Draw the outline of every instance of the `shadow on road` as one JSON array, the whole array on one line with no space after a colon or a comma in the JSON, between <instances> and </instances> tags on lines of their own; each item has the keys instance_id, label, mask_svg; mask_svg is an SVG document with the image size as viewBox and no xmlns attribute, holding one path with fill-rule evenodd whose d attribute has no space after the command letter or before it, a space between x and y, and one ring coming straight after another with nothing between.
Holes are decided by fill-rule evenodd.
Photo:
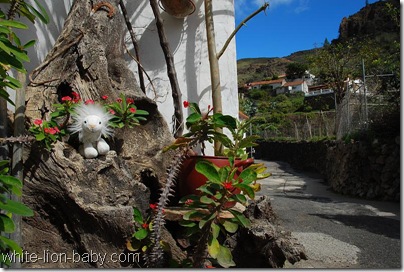
<instances>
[{"instance_id":1,"label":"shadow on road","mask_svg":"<svg viewBox=\"0 0 404 272\"><path fill-rule=\"evenodd\" d=\"M319 217L325 219L337 221L347 226L353 227L358 229L362 229L373 233L395 239L400 239L400 221L395 219L377 216L363 215L345 215L339 214L335 215L323 214L310 214L310 215Z\"/></svg>"}]
</instances>

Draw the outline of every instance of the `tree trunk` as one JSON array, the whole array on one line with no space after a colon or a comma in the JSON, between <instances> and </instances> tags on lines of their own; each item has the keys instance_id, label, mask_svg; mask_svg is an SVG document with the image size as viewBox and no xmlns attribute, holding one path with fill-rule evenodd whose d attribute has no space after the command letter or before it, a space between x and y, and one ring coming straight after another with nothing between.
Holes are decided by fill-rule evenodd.
<instances>
[{"instance_id":1,"label":"tree trunk","mask_svg":"<svg viewBox=\"0 0 404 272\"><path fill-rule=\"evenodd\" d=\"M110 101L114 101L122 93L135 99L135 103L139 109L147 110L150 114L147 121L140 126L116 130L113 138L108 140L112 150L105 156L101 156L95 159L85 159L77 152L78 142L72 137L61 142L57 142L51 152L40 149L37 144L33 144L25 156L24 202L35 211L34 217L24 218L23 227L24 250L45 259L34 262L24 262L23 267L69 268L102 267L121 267L129 264L116 261L119 254L125 251L125 241L133 234L133 222L132 207L136 206L145 212L150 202L155 202L158 197L158 190L164 182L165 171L170 161L170 156L161 152L162 148L173 140L167 124L158 111L156 104L145 96L138 86L134 75L128 68L123 57L124 53L124 31L125 23L118 9L119 0L110 0L93 13L91 3L97 4L98 1L75 1L67 18L63 29L53 48L44 61L31 75L32 80L27 89L27 108L26 115L30 122L37 118L49 119L53 103L61 103L61 97L69 95L72 90L78 92L83 100L90 99L99 102L101 95L108 95ZM105 260L86 259L91 253L105 255Z\"/></svg>"}]
</instances>

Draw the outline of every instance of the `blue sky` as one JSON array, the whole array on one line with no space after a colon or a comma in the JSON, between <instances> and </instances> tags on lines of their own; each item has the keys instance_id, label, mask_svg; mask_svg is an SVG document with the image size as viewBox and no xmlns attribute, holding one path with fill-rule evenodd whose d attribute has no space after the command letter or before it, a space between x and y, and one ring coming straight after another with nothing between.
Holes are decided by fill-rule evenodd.
<instances>
[{"instance_id":1,"label":"blue sky","mask_svg":"<svg viewBox=\"0 0 404 272\"><path fill-rule=\"evenodd\" d=\"M331 41L339 36L338 32L340 23L343 18L352 15L365 6L366 0L268 0L269 5L266 14L262 12L247 22L247 24L240 29L236 36L237 59L247 58L268 57L284 57L298 51L320 47L326 38ZM262 0L234 0L235 4L236 20L236 26L245 18L260 7L266 1ZM369 4L377 2L379 0L368 0Z\"/></svg>"}]
</instances>

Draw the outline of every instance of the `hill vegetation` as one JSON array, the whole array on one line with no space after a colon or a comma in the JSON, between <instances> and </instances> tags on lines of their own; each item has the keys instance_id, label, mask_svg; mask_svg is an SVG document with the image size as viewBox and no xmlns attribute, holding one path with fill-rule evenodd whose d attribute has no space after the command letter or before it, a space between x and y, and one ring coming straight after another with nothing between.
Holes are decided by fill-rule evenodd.
<instances>
[{"instance_id":1,"label":"hill vegetation","mask_svg":"<svg viewBox=\"0 0 404 272\"><path fill-rule=\"evenodd\" d=\"M399 127L400 87L400 6L399 0L386 0L367 5L355 14L347 18L343 18L339 28L339 37L330 43L326 40L322 47L296 52L286 57L280 58L269 58L243 59L238 61L238 83L240 87L249 82L275 79L281 75L286 75L290 79L290 68L294 66L307 67L310 72L316 76L316 84L327 84L335 93L322 101L314 101L317 106L317 113L304 96L285 94L278 97L271 91L265 88L247 91L240 100L240 109L250 115L256 116L255 131L266 134L282 136L294 134L298 139L303 134L309 137L313 137L313 131L317 129L320 135L342 137L347 131L340 130L340 126L346 117L347 123L352 122L352 112L344 112L353 97L359 103L354 110L358 111L360 123L356 128L366 129L370 126L382 131L387 131L387 127ZM363 87L346 99L347 91L345 80L358 78L363 79L363 70L366 66L366 87L372 95L369 99L374 106L376 99L379 106L373 108L368 120L368 108L363 95ZM298 131L299 127L305 129L304 134ZM316 120L317 124L313 124L310 120ZM380 121L387 118L390 122ZM398 130L394 130L393 134L397 134ZM375 75L389 75L379 77Z\"/></svg>"}]
</instances>

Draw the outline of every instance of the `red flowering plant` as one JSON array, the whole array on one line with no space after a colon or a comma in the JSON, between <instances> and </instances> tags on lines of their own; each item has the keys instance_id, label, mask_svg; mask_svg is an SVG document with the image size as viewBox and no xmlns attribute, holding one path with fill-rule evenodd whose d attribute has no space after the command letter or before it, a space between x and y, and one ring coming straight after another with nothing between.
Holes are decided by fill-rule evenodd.
<instances>
[{"instance_id":1,"label":"red flowering plant","mask_svg":"<svg viewBox=\"0 0 404 272\"><path fill-rule=\"evenodd\" d=\"M51 119L49 121L38 119L34 120L33 124L30 128L29 131L35 136L36 140L44 145L46 149L50 150L52 148L52 144L58 140L61 140L67 133L66 127L70 117L70 115L73 111L75 106L81 101L80 95L76 92L72 92L70 96L65 96L61 98L62 103L57 103L52 106L55 107L55 111L50 114Z\"/></svg>"},{"instance_id":2,"label":"red flowering plant","mask_svg":"<svg viewBox=\"0 0 404 272\"><path fill-rule=\"evenodd\" d=\"M204 156L206 147L205 142L213 143L213 141L219 141L224 147L228 147L231 145L232 141L226 134L218 131L217 129L227 128L230 130L236 129L237 123L236 118L220 113L210 114L213 112L213 108L209 105L206 112L202 112L197 104L192 102L184 101L183 103L184 107L190 109L191 113L186 120L186 126L189 131L182 136L176 139L173 144L165 147L164 151L168 151L168 150L186 146L192 146L197 144L201 144L201 151Z\"/></svg>"},{"instance_id":3,"label":"red flowering plant","mask_svg":"<svg viewBox=\"0 0 404 272\"><path fill-rule=\"evenodd\" d=\"M109 111L114 117L111 119L110 123L111 127L120 128L127 126L131 128L135 126L140 125L140 121L145 121L147 116L150 114L147 111L138 109L135 104L133 98L126 98L124 94L121 94L119 98L111 104L107 104L106 107ZM108 98L108 96L102 96L102 99L106 101Z\"/></svg>"},{"instance_id":4,"label":"red flowering plant","mask_svg":"<svg viewBox=\"0 0 404 272\"><path fill-rule=\"evenodd\" d=\"M267 168L262 164L252 164L243 168L236 161L246 147L253 145L256 136L244 136L245 125L232 116L219 113L212 114L213 110L209 105L206 112L202 112L196 103L184 101L184 108L190 108L191 114L186 118L187 133L177 139L170 145L165 147L164 151L179 149L182 153L173 161L175 166L170 168L166 185L160 196L159 203L166 204L171 186L181 170L179 166L187 156L190 148L197 144L201 144L203 156L206 141L210 142L217 141L221 143L228 158L229 165L217 166L213 162L201 159L195 164L195 170L206 177L206 182L198 188L198 194L184 196L179 203L188 211L184 215L180 225L186 228L186 233L189 239L190 243L194 245L192 252L192 267L207 267L207 263L225 267L235 266L230 249L225 246L225 241L227 234L234 234L241 227L248 227L250 223L239 208L247 205L247 197L254 200L256 192L260 190L260 184L256 181L270 175L265 172ZM162 221L157 215L154 220L154 226L153 233L158 233ZM233 137L232 139L224 133L218 131L218 128L229 130ZM156 241L156 250L151 252L158 252Z\"/></svg>"},{"instance_id":5,"label":"red flowering plant","mask_svg":"<svg viewBox=\"0 0 404 272\"><path fill-rule=\"evenodd\" d=\"M126 242L126 247L129 251L136 252L147 253L150 249L152 244L151 233L153 229L153 224L152 220L151 215L156 213L158 205L155 203L151 203L149 206L148 215L143 216L141 212L137 207L133 207L133 215L134 231L131 238ZM164 250L169 251L171 247L165 242L161 241L162 247L163 245Z\"/></svg>"},{"instance_id":6,"label":"red flowering plant","mask_svg":"<svg viewBox=\"0 0 404 272\"><path fill-rule=\"evenodd\" d=\"M235 265L230 249L226 247L225 242L227 234L234 234L241 227L248 227L250 222L236 205L236 203L240 203L243 207L247 205L247 197L253 200L255 197L255 192L260 190L260 184L255 181L267 175L262 174L267 168L261 164L254 164L246 168L241 171L235 164L234 158L229 157L230 165L219 167L209 161L201 160L196 164L195 169L209 180L197 190L201 193L197 195L189 195L182 198L179 202L186 208L190 210L184 215L180 225L187 228L187 235L191 241L195 239L197 242L196 251L194 255L194 265L200 267L207 260L214 264L227 268ZM225 216L226 212L232 216Z\"/></svg>"}]
</instances>

